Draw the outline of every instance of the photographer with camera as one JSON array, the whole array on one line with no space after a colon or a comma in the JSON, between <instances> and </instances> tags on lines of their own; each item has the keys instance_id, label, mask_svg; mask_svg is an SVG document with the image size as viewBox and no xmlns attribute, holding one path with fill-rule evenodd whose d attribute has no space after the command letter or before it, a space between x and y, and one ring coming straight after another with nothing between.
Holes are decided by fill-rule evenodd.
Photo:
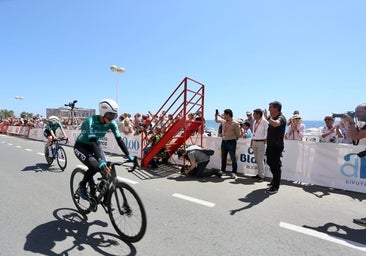
<instances>
[{"instance_id":1,"label":"photographer with camera","mask_svg":"<svg viewBox=\"0 0 366 256\"><path fill-rule=\"evenodd\" d=\"M353 145L357 145L361 139L366 138L366 103L365 103L358 105L355 110L355 112L348 112L343 115L343 120L348 123L350 127L349 130L349 134L353 141ZM360 225L365 226L366 226L366 218L362 218L360 219L354 219L353 222ZM357 154L360 157L365 157L366 155L366 150L363 151ZM360 129L358 126L360 122L363 122L363 125Z\"/></svg>"},{"instance_id":2,"label":"photographer with camera","mask_svg":"<svg viewBox=\"0 0 366 256\"><path fill-rule=\"evenodd\" d=\"M325 125L321 130L320 141L320 142L333 143L338 143L339 140L343 138L343 135L340 129L339 130L339 125L334 125L334 121L335 121L334 117L332 115L328 115L324 117Z\"/></svg>"},{"instance_id":3,"label":"photographer with camera","mask_svg":"<svg viewBox=\"0 0 366 256\"><path fill-rule=\"evenodd\" d=\"M350 111L344 114L343 116L344 121L348 123L350 126L349 133L356 146L360 140L364 138L366 138L366 103L362 104L358 105L355 110L355 112ZM358 127L358 122L363 122L363 126L362 127Z\"/></svg>"}]
</instances>

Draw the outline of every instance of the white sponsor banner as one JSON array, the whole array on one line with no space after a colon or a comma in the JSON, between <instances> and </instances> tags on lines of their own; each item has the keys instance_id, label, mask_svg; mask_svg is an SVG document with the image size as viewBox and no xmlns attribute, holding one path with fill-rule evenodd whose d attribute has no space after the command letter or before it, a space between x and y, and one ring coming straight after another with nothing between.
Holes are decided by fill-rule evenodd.
<instances>
[{"instance_id":1,"label":"white sponsor banner","mask_svg":"<svg viewBox=\"0 0 366 256\"><path fill-rule=\"evenodd\" d=\"M236 156L238 167L238 173L241 173L251 175L257 175L257 165L255 161L254 153L250 147L250 139L242 139L242 138L237 141ZM204 146L211 149L214 149L215 151L214 155L212 156L208 167L212 168L221 169L221 143L222 139L219 137L204 137ZM232 171L232 163L229 154L228 155L226 161L227 164L226 171ZM269 171L268 166L266 166L265 174L267 177L271 177L271 173Z\"/></svg>"},{"instance_id":2,"label":"white sponsor banner","mask_svg":"<svg viewBox=\"0 0 366 256\"><path fill-rule=\"evenodd\" d=\"M285 140L285 147L282 159L282 179L307 183L347 190L366 193L366 158L359 158L356 154L365 149L364 146L356 146L348 144L321 143L317 142ZM254 155L250 147L250 139L239 139L237 145L237 152L236 156L238 163L238 173L253 175L257 174L257 170ZM220 154L221 138L213 137L208 137L204 139L205 146L215 150L215 154L212 156L208 167L220 169L221 165L221 156ZM228 158L226 171L231 171L231 162ZM267 164L265 175L271 177L269 166Z\"/></svg>"},{"instance_id":3,"label":"white sponsor banner","mask_svg":"<svg viewBox=\"0 0 366 256\"><path fill-rule=\"evenodd\" d=\"M323 143L307 141L301 141L285 140L285 147L282 159L282 179L307 183L329 187L365 193L366 191L366 158L360 158L355 154L366 149L361 145L357 146L346 144ZM257 167L252 149L250 147L250 139L238 139L236 157L238 164L238 173L253 175L257 174ZM220 169L221 165L221 137L203 137L203 146L215 150L208 167L213 168ZM123 140L127 147L131 155L141 157L141 137L130 135L127 136L123 135ZM123 155L116 142L112 133L108 132L102 140L102 144L106 152ZM43 129L37 128L29 130L29 138L39 140L45 140L43 133ZM76 138L80 131L78 130L65 130L69 138L69 146L74 145ZM227 164L227 171L231 171L231 161L228 155ZM265 176L272 177L269 168L266 164L266 169ZM12 128L13 133L19 134L19 130ZM176 163L180 162L173 154Z\"/></svg>"},{"instance_id":4,"label":"white sponsor banner","mask_svg":"<svg viewBox=\"0 0 366 256\"><path fill-rule=\"evenodd\" d=\"M27 136L29 131L29 127L23 126L9 126L7 130L7 133L17 135L23 136Z\"/></svg>"},{"instance_id":5,"label":"white sponsor banner","mask_svg":"<svg viewBox=\"0 0 366 256\"><path fill-rule=\"evenodd\" d=\"M46 139L43 133L44 131L44 129L40 128L33 128L29 130L28 138L35 140L45 141Z\"/></svg>"},{"instance_id":6,"label":"white sponsor banner","mask_svg":"<svg viewBox=\"0 0 366 256\"><path fill-rule=\"evenodd\" d=\"M141 157L140 150L141 152L141 139L140 135L136 136L131 135L127 135L122 134L122 139L127 147L131 155ZM123 154L116 141L112 132L107 132L106 136L101 139L101 143L105 152L123 155ZM45 129L39 128L30 129L29 136L27 136L31 139L45 141L46 139L43 133ZM73 130L65 129L66 134L69 140L67 145L72 146L74 145L77 137L80 133L80 130ZM57 130L57 135L61 136L59 130Z\"/></svg>"}]
</instances>

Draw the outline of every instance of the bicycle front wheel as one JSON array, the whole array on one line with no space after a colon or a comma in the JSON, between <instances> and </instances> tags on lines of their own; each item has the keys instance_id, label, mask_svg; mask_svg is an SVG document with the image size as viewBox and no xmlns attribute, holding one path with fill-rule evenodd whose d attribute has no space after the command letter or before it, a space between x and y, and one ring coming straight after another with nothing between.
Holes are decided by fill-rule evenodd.
<instances>
[{"instance_id":1,"label":"bicycle front wheel","mask_svg":"<svg viewBox=\"0 0 366 256\"><path fill-rule=\"evenodd\" d=\"M57 162L61 170L64 170L66 168L67 164L67 158L66 153L63 147L60 146L58 149L57 154Z\"/></svg>"},{"instance_id":2,"label":"bicycle front wheel","mask_svg":"<svg viewBox=\"0 0 366 256\"><path fill-rule=\"evenodd\" d=\"M142 239L145 233L147 224L146 213L142 202L140 198L133 188L127 184L122 182L118 182L114 190L109 192L107 197L108 207L108 211L111 222L116 231L120 236L123 241L132 242L137 242ZM111 209L112 207L116 209Z\"/></svg>"},{"instance_id":3,"label":"bicycle front wheel","mask_svg":"<svg viewBox=\"0 0 366 256\"><path fill-rule=\"evenodd\" d=\"M80 197L79 190L79 186L80 180L81 182L84 177L86 171L80 168L75 168L72 173L70 179L70 188L72 199L76 207L81 214L85 215L89 213L90 213L90 203L88 200L84 200ZM90 187L88 184L87 187L88 192L90 192Z\"/></svg>"}]
</instances>

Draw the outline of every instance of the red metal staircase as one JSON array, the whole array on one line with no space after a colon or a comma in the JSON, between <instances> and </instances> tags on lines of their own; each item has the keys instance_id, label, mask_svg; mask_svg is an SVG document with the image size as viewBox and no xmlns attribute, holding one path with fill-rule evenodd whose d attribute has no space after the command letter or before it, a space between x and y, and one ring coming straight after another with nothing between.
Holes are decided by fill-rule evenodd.
<instances>
[{"instance_id":1,"label":"red metal staircase","mask_svg":"<svg viewBox=\"0 0 366 256\"><path fill-rule=\"evenodd\" d=\"M186 77L182 81L161 107L154 115L157 117L164 113L173 115L173 119L174 121L164 133L163 135L149 151L150 152L144 153L146 149L151 146L148 142L148 133L143 133L141 137L142 141L141 154L142 158L141 163L143 167L148 167L150 161L158 154L165 153L162 160L166 161L181 147L185 147L187 140L194 144L202 145L202 141L204 126L204 85L190 78ZM163 126L168 124L166 120L164 124L155 123L151 129L153 133L158 125ZM192 120L188 120L187 117L188 113L193 113L196 117Z\"/></svg>"}]
</instances>

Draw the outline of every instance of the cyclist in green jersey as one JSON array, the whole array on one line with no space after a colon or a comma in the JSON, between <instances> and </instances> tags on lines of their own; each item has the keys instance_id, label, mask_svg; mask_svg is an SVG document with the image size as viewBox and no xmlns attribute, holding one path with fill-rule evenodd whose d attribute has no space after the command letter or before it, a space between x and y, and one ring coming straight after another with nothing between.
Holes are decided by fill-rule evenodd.
<instances>
[{"instance_id":1,"label":"cyclist in green jersey","mask_svg":"<svg viewBox=\"0 0 366 256\"><path fill-rule=\"evenodd\" d=\"M57 139L56 134L57 129L60 129L62 134L65 139L67 139L67 136L59 119L57 116L50 116L46 124L44 132L44 135L47 139L47 144L49 155L52 155L52 152L50 147L53 139Z\"/></svg>"},{"instance_id":2,"label":"cyclist in green jersey","mask_svg":"<svg viewBox=\"0 0 366 256\"><path fill-rule=\"evenodd\" d=\"M74 152L76 156L82 163L88 167L88 169L83 179L80 183L79 191L81 198L88 201L88 195L86 185L98 171L102 172L103 174L107 174L111 171L107 164L105 155L100 142L109 130L113 133L116 140L123 153L127 156L130 161L135 161L134 157L130 155L129 151L123 141L116 122L115 120L118 115L118 105L114 100L108 99L104 99L99 104L99 115L95 115L91 116L84 121L81 126L81 131L74 145Z\"/></svg>"}]
</instances>

